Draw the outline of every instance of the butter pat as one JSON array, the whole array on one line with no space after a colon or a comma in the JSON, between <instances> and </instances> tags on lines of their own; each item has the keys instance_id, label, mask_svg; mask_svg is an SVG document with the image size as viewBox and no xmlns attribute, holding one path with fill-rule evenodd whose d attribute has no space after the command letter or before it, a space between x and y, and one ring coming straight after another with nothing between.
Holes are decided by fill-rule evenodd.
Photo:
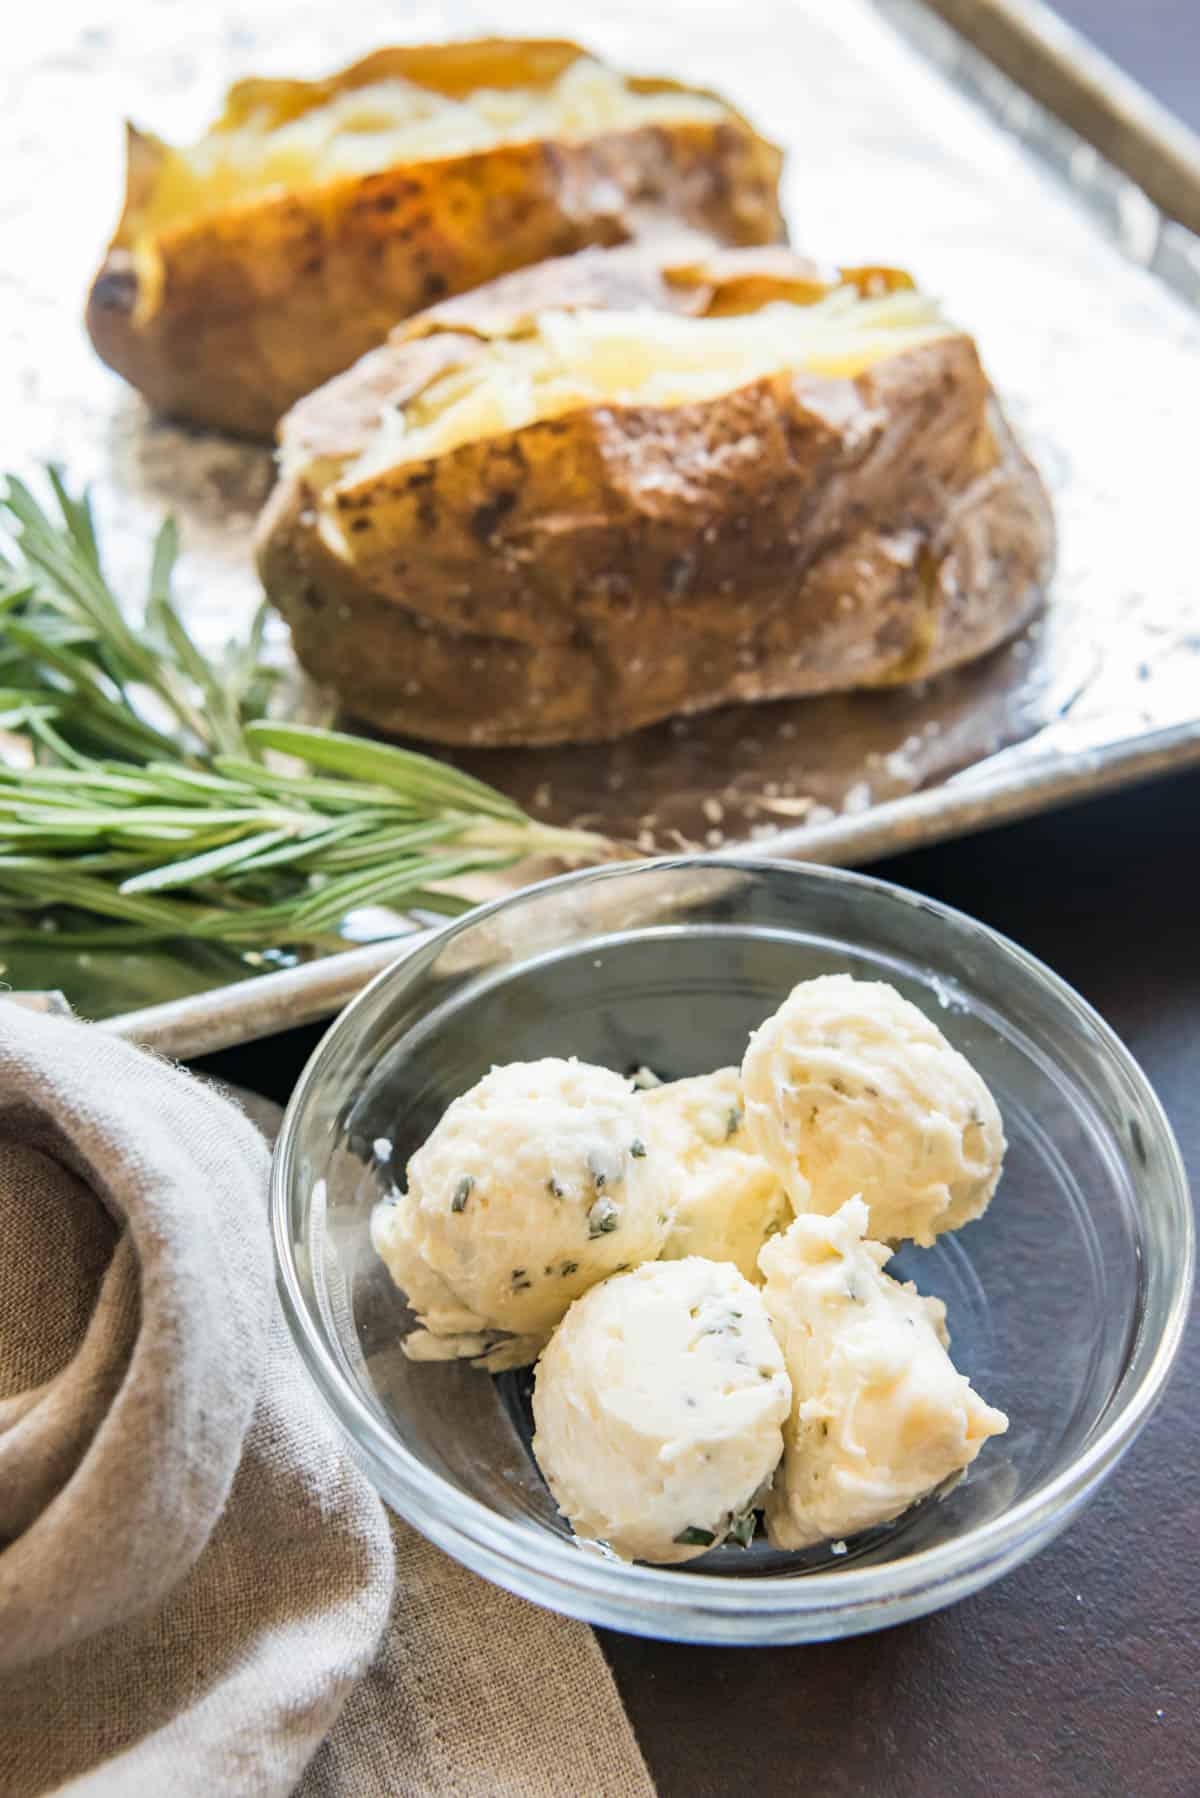
<instances>
[{"instance_id":1,"label":"butter pat","mask_svg":"<svg viewBox=\"0 0 1200 1798\"><path fill-rule=\"evenodd\" d=\"M860 1195L870 1210L870 1234L879 1240L911 1239L927 1247L938 1234L979 1217L991 1199L1001 1172L1005 1143L1000 1113L984 1081L923 1012L887 985L834 974L799 984L777 1012L753 1034L741 1068L748 1126L754 1146L783 1182L797 1212L833 1213L850 1198Z\"/></svg>"},{"instance_id":2,"label":"butter pat","mask_svg":"<svg viewBox=\"0 0 1200 1798\"><path fill-rule=\"evenodd\" d=\"M641 1137L641 1117L628 1082L610 1071L572 1060L549 1059L497 1067L452 1104L408 1165L408 1190L375 1209L372 1241L423 1326L405 1345L414 1358L430 1359L459 1354L487 1357L491 1367L529 1362L574 1299L616 1269L658 1256L671 1222L658 1163Z\"/></svg>"},{"instance_id":3,"label":"butter pat","mask_svg":"<svg viewBox=\"0 0 1200 1798\"><path fill-rule=\"evenodd\" d=\"M789 1222L793 1211L777 1175L753 1149L746 1123L738 1069L728 1067L714 1073L664 1084L640 1096L647 1136L661 1165L673 1219L661 1258L678 1259L693 1255L734 1263L748 1280L759 1281L758 1254L765 1241Z\"/></svg>"},{"instance_id":4,"label":"butter pat","mask_svg":"<svg viewBox=\"0 0 1200 1798\"><path fill-rule=\"evenodd\" d=\"M866 1238L869 1210L861 1199L851 1199L831 1217L804 1215L762 1249L763 1301L785 1356L795 1400L786 1425L784 1458L766 1506L767 1535L777 1548L795 1549L848 1536L890 1520L972 1462L987 1438L1007 1430L1007 1417L984 1402L950 1361L943 1306L883 1272L890 1250Z\"/></svg>"},{"instance_id":5,"label":"butter pat","mask_svg":"<svg viewBox=\"0 0 1200 1798\"><path fill-rule=\"evenodd\" d=\"M579 1537L605 1542L621 1558L680 1564L702 1554L739 1528L779 1461L791 1398L790 1383L759 1292L730 1264L693 1258L647 1265L598 1285L572 1305L538 1362L534 1395L534 1452L552 1494Z\"/></svg>"}]
</instances>

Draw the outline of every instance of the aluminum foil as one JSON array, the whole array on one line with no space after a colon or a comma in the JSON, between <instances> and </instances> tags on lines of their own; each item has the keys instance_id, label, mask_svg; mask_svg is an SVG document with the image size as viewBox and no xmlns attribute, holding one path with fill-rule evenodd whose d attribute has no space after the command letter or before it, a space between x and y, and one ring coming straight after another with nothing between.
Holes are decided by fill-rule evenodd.
<instances>
[{"instance_id":1,"label":"aluminum foil","mask_svg":"<svg viewBox=\"0 0 1200 1798\"><path fill-rule=\"evenodd\" d=\"M892 261L908 267L979 340L997 388L1053 491L1061 535L1060 565L1047 614L1022 638L975 667L905 691L732 709L662 726L603 749L478 753L470 765L555 822L582 819L647 850L745 841L842 860L1009 812L1086 788L1154 753L1162 765L1200 753L1200 608L1192 534L1195 480L1191 422L1200 414L1200 263L1192 238L1164 223L1143 195L979 59L914 0L678 0L599 0L576 18L557 5L507 0L502 28L515 35L576 31L613 61L721 88L789 151L785 197L795 243L828 261ZM92 354L80 324L84 295L118 212L124 116L173 138L201 131L229 80L246 73L320 73L396 35L423 40L495 30L496 14L475 0L394 7L372 0L299 9L271 0L198 9L182 0L128 0L103 23L83 0L65 0L9 29L1 122L5 465L25 471L50 458L93 487L114 578L138 602L152 525L170 509L183 529L182 593L198 633L213 644L246 619L259 594L247 554L252 521L273 480L270 454L158 421ZM62 985L95 1013L228 978L227 969L140 965L125 984L113 965L58 971L41 955L36 980L14 965L6 976L24 985Z\"/></svg>"}]
</instances>

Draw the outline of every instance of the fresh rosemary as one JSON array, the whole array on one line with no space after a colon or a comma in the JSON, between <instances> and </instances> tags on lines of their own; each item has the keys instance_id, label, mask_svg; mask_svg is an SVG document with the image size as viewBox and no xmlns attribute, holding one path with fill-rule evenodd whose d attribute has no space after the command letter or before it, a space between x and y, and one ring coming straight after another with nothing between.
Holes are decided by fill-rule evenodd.
<instances>
[{"instance_id":1,"label":"fresh rosemary","mask_svg":"<svg viewBox=\"0 0 1200 1798\"><path fill-rule=\"evenodd\" d=\"M48 470L54 505L46 509L22 481L8 476L0 510L0 946L52 941L70 949L122 947L175 938L201 939L252 950L335 948L345 916L362 907L455 914L471 904L444 885L470 873L509 866L535 854L594 860L609 848L601 837L537 824L496 790L430 757L326 729L272 720L267 714L276 677L263 652L264 609L244 636L210 660L192 638L170 593L178 536L167 519L152 546L147 600L140 617L131 617L107 583L88 497L72 497L57 469Z\"/></svg>"}]
</instances>

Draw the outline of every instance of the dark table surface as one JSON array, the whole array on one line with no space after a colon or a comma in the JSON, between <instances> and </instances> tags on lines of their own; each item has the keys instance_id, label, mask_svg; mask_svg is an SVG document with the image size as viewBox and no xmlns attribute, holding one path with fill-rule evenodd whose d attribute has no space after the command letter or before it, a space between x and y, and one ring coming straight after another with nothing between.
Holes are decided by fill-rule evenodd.
<instances>
[{"instance_id":1,"label":"dark table surface","mask_svg":"<svg viewBox=\"0 0 1200 1798\"><path fill-rule=\"evenodd\" d=\"M839 1798L1200 1798L1200 1337L1192 1326L1167 1399L1112 1479L1063 1538L998 1584L940 1615L845 1643L771 1650L732 1650L666 1645L604 1632L601 1637L662 1798L723 1798L741 1790ZM1071 982L1117 1029L1150 1074L1179 1136L1195 1191L1200 1183L1200 776L1191 774L876 865L874 872L968 911L1018 941ZM307 1029L213 1058L203 1066L224 1078L283 1100L320 1032Z\"/></svg>"},{"instance_id":2,"label":"dark table surface","mask_svg":"<svg viewBox=\"0 0 1200 1798\"><path fill-rule=\"evenodd\" d=\"M1193 1322L1167 1399L1111 1481L1063 1538L997 1585L936 1616L846 1643L772 1650L729 1650L668 1645L602 1632L601 1639L662 1798L721 1798L744 1791L832 1798L1200 1798L1200 1335ZM1021 943L1077 987L1122 1035L1153 1080L1181 1142L1194 1190L1200 1189L1200 777L1193 774L880 864L872 871L970 912ZM1059 0L1059 10L1194 124L1200 127L1200 0ZM203 1063L220 1076L283 1100L320 1033L294 1032Z\"/></svg>"}]
</instances>

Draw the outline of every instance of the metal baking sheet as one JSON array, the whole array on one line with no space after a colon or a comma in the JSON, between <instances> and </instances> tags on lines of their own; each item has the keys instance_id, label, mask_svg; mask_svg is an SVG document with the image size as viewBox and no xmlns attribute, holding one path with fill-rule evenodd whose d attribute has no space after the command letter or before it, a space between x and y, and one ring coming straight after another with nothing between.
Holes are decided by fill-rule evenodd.
<instances>
[{"instance_id":1,"label":"metal baking sheet","mask_svg":"<svg viewBox=\"0 0 1200 1798\"><path fill-rule=\"evenodd\" d=\"M664 725L607 748L475 754L470 765L549 819L584 819L644 852L751 842L770 852L851 863L1200 757L1200 610L1192 551L1190 422L1200 408L1200 257L1195 239L916 0L741 0L734 25L727 0L600 0L576 26L600 52L634 68L665 69L726 91L789 151L785 198L795 242L825 259L895 261L911 268L979 338L992 375L1053 492L1061 534L1060 567L1047 613L1023 637L974 668L900 692L741 708ZM103 24L78 0L26 20L20 56L10 53L0 131L7 254L0 294L7 346L7 465L24 469L53 458L93 485L115 580L141 592L149 530L165 509L179 517L185 545L180 584L196 629L215 644L258 598L247 550L252 520L272 481L270 454L158 421L93 357L79 323L84 292L118 208L123 115L178 139L202 129L227 81L242 73L318 73L397 34L395 9L373 0L353 8L187 7L182 0L129 0ZM14 985L62 987L90 1015L138 1012L113 1025L187 1054L334 1008L390 949L377 947L277 974L213 952L110 958L65 966L47 949L4 970ZM486 34L496 19L478 0L406 8L404 37ZM514 34L562 31L561 6L510 0L503 26Z\"/></svg>"}]
</instances>

